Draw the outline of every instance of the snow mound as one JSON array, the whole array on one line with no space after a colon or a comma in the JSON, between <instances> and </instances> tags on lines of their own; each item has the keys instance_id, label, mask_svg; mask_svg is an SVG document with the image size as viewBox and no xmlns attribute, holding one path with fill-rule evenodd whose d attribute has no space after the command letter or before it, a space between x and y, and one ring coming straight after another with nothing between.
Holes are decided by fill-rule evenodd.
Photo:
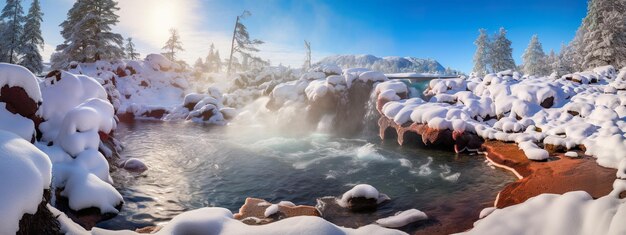
<instances>
[{"instance_id":1,"label":"snow mound","mask_svg":"<svg viewBox=\"0 0 626 235\"><path fill-rule=\"evenodd\" d=\"M8 233L14 233L18 231L19 227L19 222L24 213L35 214L38 206L41 202L44 189L49 189L51 178L51 163L46 155L29 142L14 134L6 131L0 130L0 187L3 191L0 194L0 214L2 218L0 221L0 231Z\"/></svg>"},{"instance_id":2,"label":"snow mound","mask_svg":"<svg viewBox=\"0 0 626 235\"><path fill-rule=\"evenodd\" d=\"M42 96L39 85L35 76L27 69L22 66L4 63L0 63L0 88L5 86L12 87L19 87L23 88L31 99L36 102L42 102Z\"/></svg>"},{"instance_id":3,"label":"snow mound","mask_svg":"<svg viewBox=\"0 0 626 235\"><path fill-rule=\"evenodd\" d=\"M614 190L608 195L594 200L588 193L581 191L569 192L562 195L550 194L542 194L527 200L523 203L502 209L497 209L484 218L476 222L473 229L464 234L568 234L572 235L579 234L626 234L626 223L622 222L626 215L626 200L619 198L619 193L626 191L626 180L616 180L613 186Z\"/></svg>"},{"instance_id":4,"label":"snow mound","mask_svg":"<svg viewBox=\"0 0 626 235\"><path fill-rule=\"evenodd\" d=\"M353 198L358 198L360 197L368 199L375 199L378 205L379 204L386 201L391 199L386 195L381 193L374 187L370 185L366 184L360 184L355 186L351 189L343 194L341 198L338 200L338 204L343 207L348 207L349 200Z\"/></svg>"},{"instance_id":5,"label":"snow mound","mask_svg":"<svg viewBox=\"0 0 626 235\"><path fill-rule=\"evenodd\" d=\"M53 141L59 134L60 128L64 119L68 112L88 100L94 98L107 100L107 93L99 82L93 78L83 75L76 75L64 71L55 76L48 77L42 82L41 89L42 95L44 100L38 112L38 113L44 120L39 127L43 134L42 141Z\"/></svg>"}]
</instances>

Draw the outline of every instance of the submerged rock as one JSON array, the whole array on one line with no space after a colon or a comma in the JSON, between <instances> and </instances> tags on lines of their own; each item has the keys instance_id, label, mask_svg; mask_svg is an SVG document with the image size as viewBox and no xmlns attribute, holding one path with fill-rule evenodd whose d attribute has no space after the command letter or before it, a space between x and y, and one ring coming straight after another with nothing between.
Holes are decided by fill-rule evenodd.
<instances>
[{"instance_id":1,"label":"submerged rock","mask_svg":"<svg viewBox=\"0 0 626 235\"><path fill-rule=\"evenodd\" d=\"M147 170L148 170L148 168L141 160L134 158L130 158L126 160L123 165L123 168L128 171L137 173L141 173Z\"/></svg>"}]
</instances>

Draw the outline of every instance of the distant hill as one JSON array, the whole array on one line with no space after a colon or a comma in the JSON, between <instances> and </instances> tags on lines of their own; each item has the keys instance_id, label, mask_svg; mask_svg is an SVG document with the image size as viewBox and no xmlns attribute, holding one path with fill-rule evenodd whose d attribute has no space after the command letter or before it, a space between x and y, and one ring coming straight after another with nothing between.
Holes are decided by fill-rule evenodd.
<instances>
[{"instance_id":1,"label":"distant hill","mask_svg":"<svg viewBox=\"0 0 626 235\"><path fill-rule=\"evenodd\" d=\"M316 63L319 64L334 64L344 68L365 68L386 73L427 73L450 74L456 72L452 70L448 71L437 61L433 59L424 59L412 57L399 57L395 56L383 57L382 58L371 55L335 55L326 57Z\"/></svg>"}]
</instances>

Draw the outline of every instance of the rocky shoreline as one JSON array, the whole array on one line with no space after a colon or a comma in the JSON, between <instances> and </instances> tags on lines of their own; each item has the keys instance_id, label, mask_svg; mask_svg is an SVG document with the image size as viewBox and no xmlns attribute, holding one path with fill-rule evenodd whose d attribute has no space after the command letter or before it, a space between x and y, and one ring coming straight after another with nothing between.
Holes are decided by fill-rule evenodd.
<instances>
[{"instance_id":1,"label":"rocky shoreline","mask_svg":"<svg viewBox=\"0 0 626 235\"><path fill-rule=\"evenodd\" d=\"M519 179L509 184L503 188L493 201L492 207L503 208L521 203L530 198L546 193L561 194L573 191L584 191L590 194L594 198L599 198L608 194L612 191L617 169L605 168L597 164L593 157L585 155L579 151L580 157L568 157L561 153L552 152L549 161L537 161L529 160L522 150L514 143L510 143L494 140L484 140L475 134L467 133L455 133L454 131L429 128L427 124L419 124L415 123L402 125L398 125L392 120L384 116L379 119L379 131L381 139L397 139L398 145L408 145L413 144L424 147L433 147L447 150L474 149L484 154L485 158L496 167L509 171ZM481 210L489 205L473 210L474 217L461 218L458 222L442 224L431 228L427 227L416 234L449 233L460 232L471 229Z\"/></svg>"}]
</instances>

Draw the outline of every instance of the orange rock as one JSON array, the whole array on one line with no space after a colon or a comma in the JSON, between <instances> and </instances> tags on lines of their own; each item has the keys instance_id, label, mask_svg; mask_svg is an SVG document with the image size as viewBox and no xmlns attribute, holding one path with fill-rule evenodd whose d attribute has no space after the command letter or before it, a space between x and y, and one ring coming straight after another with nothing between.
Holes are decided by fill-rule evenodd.
<instances>
[{"instance_id":1,"label":"orange rock","mask_svg":"<svg viewBox=\"0 0 626 235\"><path fill-rule=\"evenodd\" d=\"M299 206L290 206L278 205L279 210L275 215L268 218L266 218L264 214L266 209L273 204L262 199L252 198L246 198L244 205L240 208L238 213L234 214L234 218L238 220L242 220L244 223L254 225L265 224L277 221L286 218L298 216L316 216L321 217L320 213L315 207L309 206L297 205Z\"/></svg>"},{"instance_id":2,"label":"orange rock","mask_svg":"<svg viewBox=\"0 0 626 235\"><path fill-rule=\"evenodd\" d=\"M491 162L500 167L510 170L521 179L508 185L501 191L495 203L495 207L502 208L521 203L532 197L545 193L561 194L572 191L584 191L590 194L592 197L597 198L607 195L612 189L612 184L615 179L616 170L599 166L592 157L587 156L576 159L569 158L562 155L557 155L558 160L543 162L539 162L528 160L522 151L513 143L504 143L496 141L487 141L483 145L487 153L487 157Z\"/></svg>"}]
</instances>

